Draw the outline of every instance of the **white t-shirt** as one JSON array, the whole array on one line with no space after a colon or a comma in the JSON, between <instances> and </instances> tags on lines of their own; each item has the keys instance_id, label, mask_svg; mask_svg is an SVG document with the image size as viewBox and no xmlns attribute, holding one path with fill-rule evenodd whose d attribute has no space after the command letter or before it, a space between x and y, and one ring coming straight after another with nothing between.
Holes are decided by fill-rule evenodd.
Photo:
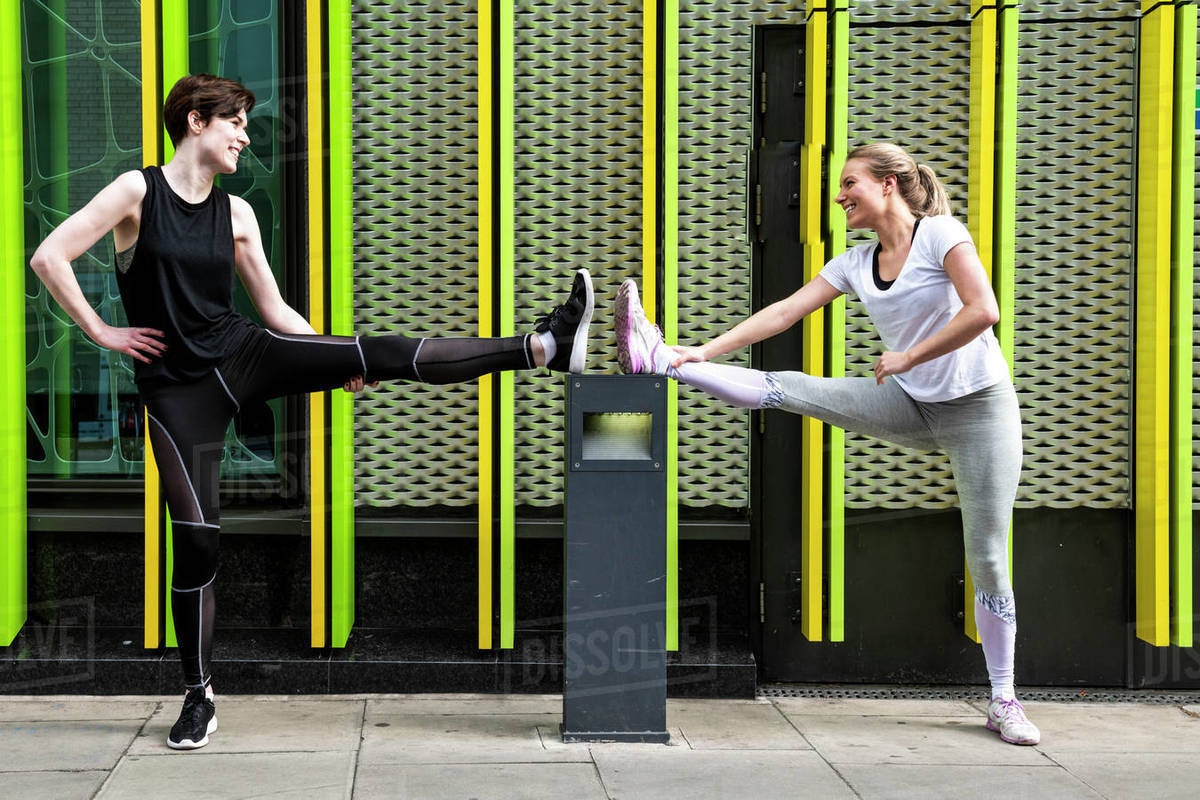
<instances>
[{"instance_id":1,"label":"white t-shirt","mask_svg":"<svg viewBox=\"0 0 1200 800\"><path fill-rule=\"evenodd\" d=\"M856 295L863 303L887 350L898 352L905 351L943 329L964 305L942 263L946 255L956 244L973 241L965 226L949 215L924 217L919 221L908 257L897 278L889 288L883 289L876 284L873 272L873 258L878 242L859 245L830 260L819 274L842 293ZM904 390L916 401L939 402L964 396L1009 379L1009 369L990 326L971 342L951 352L916 366L907 372L893 376Z\"/></svg>"}]
</instances>

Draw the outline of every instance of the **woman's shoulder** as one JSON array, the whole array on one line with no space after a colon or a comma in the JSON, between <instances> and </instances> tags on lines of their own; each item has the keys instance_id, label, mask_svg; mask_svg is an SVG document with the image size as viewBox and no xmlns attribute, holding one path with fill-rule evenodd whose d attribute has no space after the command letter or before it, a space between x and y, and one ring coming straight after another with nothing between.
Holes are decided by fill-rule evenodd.
<instances>
[{"instance_id":1,"label":"woman's shoulder","mask_svg":"<svg viewBox=\"0 0 1200 800\"><path fill-rule=\"evenodd\" d=\"M952 215L945 214L925 217L920 222L920 229L943 236L965 236L970 239L969 232L964 224Z\"/></svg>"}]
</instances>

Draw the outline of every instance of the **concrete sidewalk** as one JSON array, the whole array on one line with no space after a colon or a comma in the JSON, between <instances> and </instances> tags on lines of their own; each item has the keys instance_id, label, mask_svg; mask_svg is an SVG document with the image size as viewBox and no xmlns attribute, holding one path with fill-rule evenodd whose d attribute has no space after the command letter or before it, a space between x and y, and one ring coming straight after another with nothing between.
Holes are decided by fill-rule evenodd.
<instances>
[{"instance_id":1,"label":"concrete sidewalk","mask_svg":"<svg viewBox=\"0 0 1200 800\"><path fill-rule=\"evenodd\" d=\"M1195 798L1200 795L1200 707L1141 703L1027 703L1030 718L1042 728L1043 745L1012 747L984 728L982 701L778 698L751 700L669 700L670 745L562 744L557 734L562 702L558 696L493 695L217 696L219 728L205 749L188 753L170 752L163 743L182 701L157 697L0 697L0 798L224 798L249 797L336 798L554 798L628 800L643 798L965 798Z\"/></svg>"}]
</instances>

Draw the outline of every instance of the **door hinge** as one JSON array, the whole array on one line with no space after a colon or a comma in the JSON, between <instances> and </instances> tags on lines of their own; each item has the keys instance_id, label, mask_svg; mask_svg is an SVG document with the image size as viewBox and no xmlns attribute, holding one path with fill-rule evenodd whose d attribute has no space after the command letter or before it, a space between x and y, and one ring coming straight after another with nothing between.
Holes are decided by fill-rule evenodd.
<instances>
[{"instance_id":1,"label":"door hinge","mask_svg":"<svg viewBox=\"0 0 1200 800\"><path fill-rule=\"evenodd\" d=\"M765 434L765 426L766 428L765 419L765 409L758 409L758 429L760 436Z\"/></svg>"},{"instance_id":2,"label":"door hinge","mask_svg":"<svg viewBox=\"0 0 1200 800\"><path fill-rule=\"evenodd\" d=\"M755 188L755 229L761 231L762 221L762 186L760 183L756 183Z\"/></svg>"},{"instance_id":3,"label":"door hinge","mask_svg":"<svg viewBox=\"0 0 1200 800\"><path fill-rule=\"evenodd\" d=\"M759 594L760 623L765 623L765 586L763 582L760 581Z\"/></svg>"},{"instance_id":4,"label":"door hinge","mask_svg":"<svg viewBox=\"0 0 1200 800\"><path fill-rule=\"evenodd\" d=\"M764 69L760 74L760 113L765 115L767 108L767 74Z\"/></svg>"}]
</instances>

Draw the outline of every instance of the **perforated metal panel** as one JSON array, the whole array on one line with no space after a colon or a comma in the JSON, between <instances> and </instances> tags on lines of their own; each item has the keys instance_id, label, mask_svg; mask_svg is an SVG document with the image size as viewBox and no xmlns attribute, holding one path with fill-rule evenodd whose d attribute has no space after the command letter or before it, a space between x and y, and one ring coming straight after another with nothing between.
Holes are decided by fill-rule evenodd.
<instances>
[{"instance_id":1,"label":"perforated metal panel","mask_svg":"<svg viewBox=\"0 0 1200 800\"><path fill-rule=\"evenodd\" d=\"M1022 26L1017 176L1015 379L1023 412L1026 455L1018 503L1024 506L1124 507L1129 503L1130 358L1134 173L1136 22L1115 21L1099 23L1077 22Z\"/></svg>"},{"instance_id":2,"label":"perforated metal panel","mask_svg":"<svg viewBox=\"0 0 1200 800\"><path fill-rule=\"evenodd\" d=\"M1110 19L1122 17L1132 20L1139 15L1141 3L1137 0L1040 0L1036 3L1022 2L1020 7L1022 23L1050 21Z\"/></svg>"},{"instance_id":3,"label":"perforated metal panel","mask_svg":"<svg viewBox=\"0 0 1200 800\"><path fill-rule=\"evenodd\" d=\"M352 11L355 327L361 333L400 333L411 336L472 336L477 334L477 23L474 3L457 0L396 4L379 0L355 0ZM355 403L356 503L374 506L468 505L477 502L477 383L441 387L389 384L371 392L369 401Z\"/></svg>"},{"instance_id":4,"label":"perforated metal panel","mask_svg":"<svg viewBox=\"0 0 1200 800\"><path fill-rule=\"evenodd\" d=\"M683 4L679 20L679 219L678 284L679 337L681 344L701 344L728 329L751 313L751 256L746 231L746 152L752 144L753 27L765 24L804 24L804 10L796 4L718 0L703 4ZM749 414L721 403L690 387L681 386L679 408L679 501L682 506L746 507L749 495ZM749 350L720 359L726 363L749 366Z\"/></svg>"},{"instance_id":5,"label":"perforated metal panel","mask_svg":"<svg viewBox=\"0 0 1200 800\"><path fill-rule=\"evenodd\" d=\"M918 162L929 164L948 190L954 215L965 222L967 186L970 36L968 26L906 27L858 27L852 18L850 49L849 147L877 141L893 141L905 147ZM872 438L846 432L846 505L850 508L946 507L957 503L948 459L943 455L902 449ZM847 303L846 375L867 376L883 348L861 302L851 298ZM850 232L848 247L875 239L872 233Z\"/></svg>"},{"instance_id":6,"label":"perforated metal panel","mask_svg":"<svg viewBox=\"0 0 1200 800\"><path fill-rule=\"evenodd\" d=\"M596 291L597 314L592 327L589 370L616 371L615 341L610 320L616 290L624 279L642 275L642 5L625 3L583 5L562 0L524 0L516 4L515 116L516 180L515 237L517 330L528 330L534 320L560 303L569 287L572 271L583 266L591 271ZM550 506L562 504L562 376L539 371L515 373L516 501L526 506Z\"/></svg>"},{"instance_id":7,"label":"perforated metal panel","mask_svg":"<svg viewBox=\"0 0 1200 800\"><path fill-rule=\"evenodd\" d=\"M849 4L852 24L861 24L931 22L957 22L969 19L970 7L970 0L927 0L923 2L906 2L906 0L850 0Z\"/></svg>"}]
</instances>

